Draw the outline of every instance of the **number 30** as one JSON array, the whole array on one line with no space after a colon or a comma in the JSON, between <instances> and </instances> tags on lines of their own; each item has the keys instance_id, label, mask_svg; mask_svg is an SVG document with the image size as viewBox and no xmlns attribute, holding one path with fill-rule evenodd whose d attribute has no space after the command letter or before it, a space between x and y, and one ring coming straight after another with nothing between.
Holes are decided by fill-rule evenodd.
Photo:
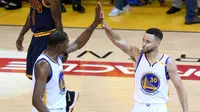
<instances>
[{"instance_id":1,"label":"number 30","mask_svg":"<svg viewBox=\"0 0 200 112\"><path fill-rule=\"evenodd\" d=\"M155 78L151 77L150 80L150 82L156 83L157 82L157 78Z\"/></svg>"}]
</instances>

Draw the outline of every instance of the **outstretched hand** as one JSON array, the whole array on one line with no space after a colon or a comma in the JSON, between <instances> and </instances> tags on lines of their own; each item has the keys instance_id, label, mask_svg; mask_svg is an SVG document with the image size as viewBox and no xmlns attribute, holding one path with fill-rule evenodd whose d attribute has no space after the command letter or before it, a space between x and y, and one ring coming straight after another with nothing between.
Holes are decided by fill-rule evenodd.
<instances>
[{"instance_id":1,"label":"outstretched hand","mask_svg":"<svg viewBox=\"0 0 200 112\"><path fill-rule=\"evenodd\" d=\"M105 29L106 30L111 30L111 28L106 24L104 19L103 19L101 23L101 27ZM104 18L104 14L102 10L102 17Z\"/></svg>"},{"instance_id":2,"label":"outstretched hand","mask_svg":"<svg viewBox=\"0 0 200 112\"><path fill-rule=\"evenodd\" d=\"M94 25L97 26L100 24L101 24L101 23L103 19L103 14L102 7L100 3L98 3L95 10L95 16Z\"/></svg>"}]
</instances>

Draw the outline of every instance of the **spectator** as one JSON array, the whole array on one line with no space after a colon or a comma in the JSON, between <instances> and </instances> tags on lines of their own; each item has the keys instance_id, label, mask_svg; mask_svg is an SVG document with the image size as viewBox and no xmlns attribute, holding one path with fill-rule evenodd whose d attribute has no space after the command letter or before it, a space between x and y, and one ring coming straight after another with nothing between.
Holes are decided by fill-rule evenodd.
<instances>
[{"instance_id":1,"label":"spectator","mask_svg":"<svg viewBox=\"0 0 200 112\"><path fill-rule=\"evenodd\" d=\"M198 8L197 15L200 15L200 0L197 0L197 4Z\"/></svg>"},{"instance_id":2,"label":"spectator","mask_svg":"<svg viewBox=\"0 0 200 112\"><path fill-rule=\"evenodd\" d=\"M196 11L195 13L197 3L196 0L186 0L186 13L185 20L185 24L189 25L190 24L195 24L200 23L200 18L196 15Z\"/></svg>"},{"instance_id":3,"label":"spectator","mask_svg":"<svg viewBox=\"0 0 200 112\"><path fill-rule=\"evenodd\" d=\"M167 14L173 14L181 10L181 8L182 2L185 0L172 0L172 6L167 12ZM200 0L196 0L198 8L197 14L200 15Z\"/></svg>"},{"instance_id":4,"label":"spectator","mask_svg":"<svg viewBox=\"0 0 200 112\"><path fill-rule=\"evenodd\" d=\"M20 0L0 0L0 7L4 7L5 9L10 10L18 9L22 7L22 1Z\"/></svg>"},{"instance_id":5,"label":"spectator","mask_svg":"<svg viewBox=\"0 0 200 112\"><path fill-rule=\"evenodd\" d=\"M69 1L65 0L61 0L62 4L61 5L62 12L66 12L66 10L64 6L64 3L71 3L72 5L73 12L74 11L76 11L80 13L84 13L85 12L85 8L81 5L81 0L71 0Z\"/></svg>"},{"instance_id":6,"label":"spectator","mask_svg":"<svg viewBox=\"0 0 200 112\"><path fill-rule=\"evenodd\" d=\"M128 4L128 0L116 0L116 5L115 6L110 13L109 16L117 16L123 14L123 11L128 10L130 9L130 5Z\"/></svg>"}]
</instances>

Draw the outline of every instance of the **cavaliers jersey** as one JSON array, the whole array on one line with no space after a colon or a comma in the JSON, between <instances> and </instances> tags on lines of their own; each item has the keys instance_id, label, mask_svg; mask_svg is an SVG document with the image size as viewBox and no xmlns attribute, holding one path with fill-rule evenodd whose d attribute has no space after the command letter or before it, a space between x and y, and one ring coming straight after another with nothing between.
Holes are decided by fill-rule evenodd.
<instances>
[{"instance_id":1,"label":"cavaliers jersey","mask_svg":"<svg viewBox=\"0 0 200 112\"><path fill-rule=\"evenodd\" d=\"M48 32L50 32L56 28L55 25L54 20L53 20L50 8L51 7L47 5L44 0L30 0L30 12L31 24L31 28L32 32L36 35L34 35L35 37L39 36L43 36L51 33Z\"/></svg>"},{"instance_id":2,"label":"cavaliers jersey","mask_svg":"<svg viewBox=\"0 0 200 112\"><path fill-rule=\"evenodd\" d=\"M142 103L167 103L168 99L168 83L169 77L167 71L167 61L169 58L168 56L163 54L160 60L152 64L149 62L145 54L143 53L141 53L141 55L138 61L137 67L135 71L135 87L134 98L137 102Z\"/></svg>"},{"instance_id":3,"label":"cavaliers jersey","mask_svg":"<svg viewBox=\"0 0 200 112\"><path fill-rule=\"evenodd\" d=\"M59 56L58 61L58 63L57 63L50 58L45 54L41 54L36 61L36 64L38 61L45 60L50 64L51 71L49 75L48 80L46 84L45 91L43 99L43 101L49 110L54 110L64 108L66 108L66 90L65 86L63 70L61 58ZM35 80L35 70L33 69L32 86L34 90ZM35 112L34 110L36 110L34 107L33 110Z\"/></svg>"}]
</instances>

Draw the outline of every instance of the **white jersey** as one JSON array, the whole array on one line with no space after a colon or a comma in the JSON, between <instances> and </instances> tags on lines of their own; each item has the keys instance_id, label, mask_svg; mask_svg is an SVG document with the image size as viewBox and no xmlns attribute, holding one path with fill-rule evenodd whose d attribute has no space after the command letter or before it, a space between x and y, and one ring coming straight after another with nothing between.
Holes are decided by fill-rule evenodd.
<instances>
[{"instance_id":1,"label":"white jersey","mask_svg":"<svg viewBox=\"0 0 200 112\"><path fill-rule=\"evenodd\" d=\"M66 91L64 79L63 69L62 62L60 58L58 58L58 63L57 63L51 59L46 55L45 54L41 54L37 59L35 63L36 63L41 60L45 60L50 64L51 70L50 79L46 84L45 92L44 94L43 101L46 105L49 110L54 110L67 107L66 106ZM33 68L33 71L32 86L34 90L35 80L35 71ZM37 109L33 108L33 111Z\"/></svg>"},{"instance_id":2,"label":"white jersey","mask_svg":"<svg viewBox=\"0 0 200 112\"><path fill-rule=\"evenodd\" d=\"M137 67L135 71L135 86L134 99L139 103L167 103L168 99L168 81L169 77L167 71L166 65L169 58L168 56L163 54L160 60L155 63L151 65L146 56L144 53L141 53L141 55L138 61Z\"/></svg>"}]
</instances>

